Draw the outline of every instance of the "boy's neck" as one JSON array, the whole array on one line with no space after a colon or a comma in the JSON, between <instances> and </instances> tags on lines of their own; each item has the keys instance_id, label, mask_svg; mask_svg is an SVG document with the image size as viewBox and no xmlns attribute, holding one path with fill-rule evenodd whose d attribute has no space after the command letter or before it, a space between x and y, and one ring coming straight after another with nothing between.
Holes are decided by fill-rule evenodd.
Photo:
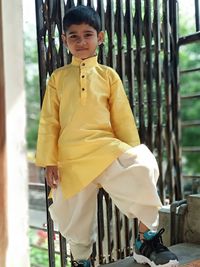
<instances>
[{"instance_id":1,"label":"boy's neck","mask_svg":"<svg viewBox=\"0 0 200 267\"><path fill-rule=\"evenodd\" d=\"M84 60L92 58L97 56L97 54L94 55L90 57L84 58L79 58L80 60Z\"/></svg>"}]
</instances>

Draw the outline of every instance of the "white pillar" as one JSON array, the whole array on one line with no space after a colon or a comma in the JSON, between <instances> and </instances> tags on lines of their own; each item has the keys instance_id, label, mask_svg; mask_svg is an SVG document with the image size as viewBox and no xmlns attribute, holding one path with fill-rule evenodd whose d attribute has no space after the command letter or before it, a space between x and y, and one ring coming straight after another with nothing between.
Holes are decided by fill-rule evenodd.
<instances>
[{"instance_id":1,"label":"white pillar","mask_svg":"<svg viewBox=\"0 0 200 267\"><path fill-rule=\"evenodd\" d=\"M2 0L3 28L3 43L4 61L6 112L7 164L7 209L8 231L8 245L6 263L6 267L29 267L28 242L28 178L26 157L25 134L25 101L24 78L23 47L23 27L22 4L22 0L9 1L5 0Z\"/></svg>"}]
</instances>

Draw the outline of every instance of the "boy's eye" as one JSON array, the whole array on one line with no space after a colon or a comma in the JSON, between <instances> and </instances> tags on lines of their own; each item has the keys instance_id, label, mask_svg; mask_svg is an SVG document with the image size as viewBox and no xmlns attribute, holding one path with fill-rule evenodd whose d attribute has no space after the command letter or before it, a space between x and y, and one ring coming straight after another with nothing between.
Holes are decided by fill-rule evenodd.
<instances>
[{"instance_id":1,"label":"boy's eye","mask_svg":"<svg viewBox=\"0 0 200 267\"><path fill-rule=\"evenodd\" d=\"M77 37L77 35L70 35L69 38L74 39L78 38Z\"/></svg>"},{"instance_id":2,"label":"boy's eye","mask_svg":"<svg viewBox=\"0 0 200 267\"><path fill-rule=\"evenodd\" d=\"M86 33L84 36L84 37L88 38L86 37L90 37L94 34L90 33Z\"/></svg>"}]
</instances>

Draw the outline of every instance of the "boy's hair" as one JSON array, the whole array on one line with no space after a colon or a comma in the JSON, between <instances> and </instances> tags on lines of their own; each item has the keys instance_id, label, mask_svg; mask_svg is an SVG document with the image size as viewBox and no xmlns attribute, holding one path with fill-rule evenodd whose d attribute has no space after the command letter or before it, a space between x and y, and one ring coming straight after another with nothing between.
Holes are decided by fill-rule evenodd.
<instances>
[{"instance_id":1,"label":"boy's hair","mask_svg":"<svg viewBox=\"0 0 200 267\"><path fill-rule=\"evenodd\" d=\"M71 25L74 24L78 25L84 23L89 25L92 27L99 33L101 29L101 23L99 14L92 8L88 6L80 5L79 5L69 9L65 14L64 18L63 19L63 28L65 33Z\"/></svg>"}]
</instances>

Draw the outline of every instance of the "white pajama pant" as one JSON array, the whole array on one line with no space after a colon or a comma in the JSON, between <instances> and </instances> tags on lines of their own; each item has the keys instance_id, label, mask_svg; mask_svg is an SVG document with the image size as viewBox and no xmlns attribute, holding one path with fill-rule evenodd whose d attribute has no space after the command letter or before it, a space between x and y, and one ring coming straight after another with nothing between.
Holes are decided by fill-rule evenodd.
<instances>
[{"instance_id":1,"label":"white pajama pant","mask_svg":"<svg viewBox=\"0 0 200 267\"><path fill-rule=\"evenodd\" d=\"M96 240L97 226L97 196L99 185L108 193L114 204L118 207L121 212L131 218L135 217L151 229L153 224L158 220L158 211L162 205L158 195L156 185L159 174L157 163L154 156L146 146L142 144L130 149L121 155L99 176L85 188L70 199L64 199L62 195L61 188L58 186L53 195L53 203L49 209L53 220L57 225L62 235L66 238L69 243L73 257L77 260L86 259L91 255L93 242Z\"/></svg>"}]
</instances>

